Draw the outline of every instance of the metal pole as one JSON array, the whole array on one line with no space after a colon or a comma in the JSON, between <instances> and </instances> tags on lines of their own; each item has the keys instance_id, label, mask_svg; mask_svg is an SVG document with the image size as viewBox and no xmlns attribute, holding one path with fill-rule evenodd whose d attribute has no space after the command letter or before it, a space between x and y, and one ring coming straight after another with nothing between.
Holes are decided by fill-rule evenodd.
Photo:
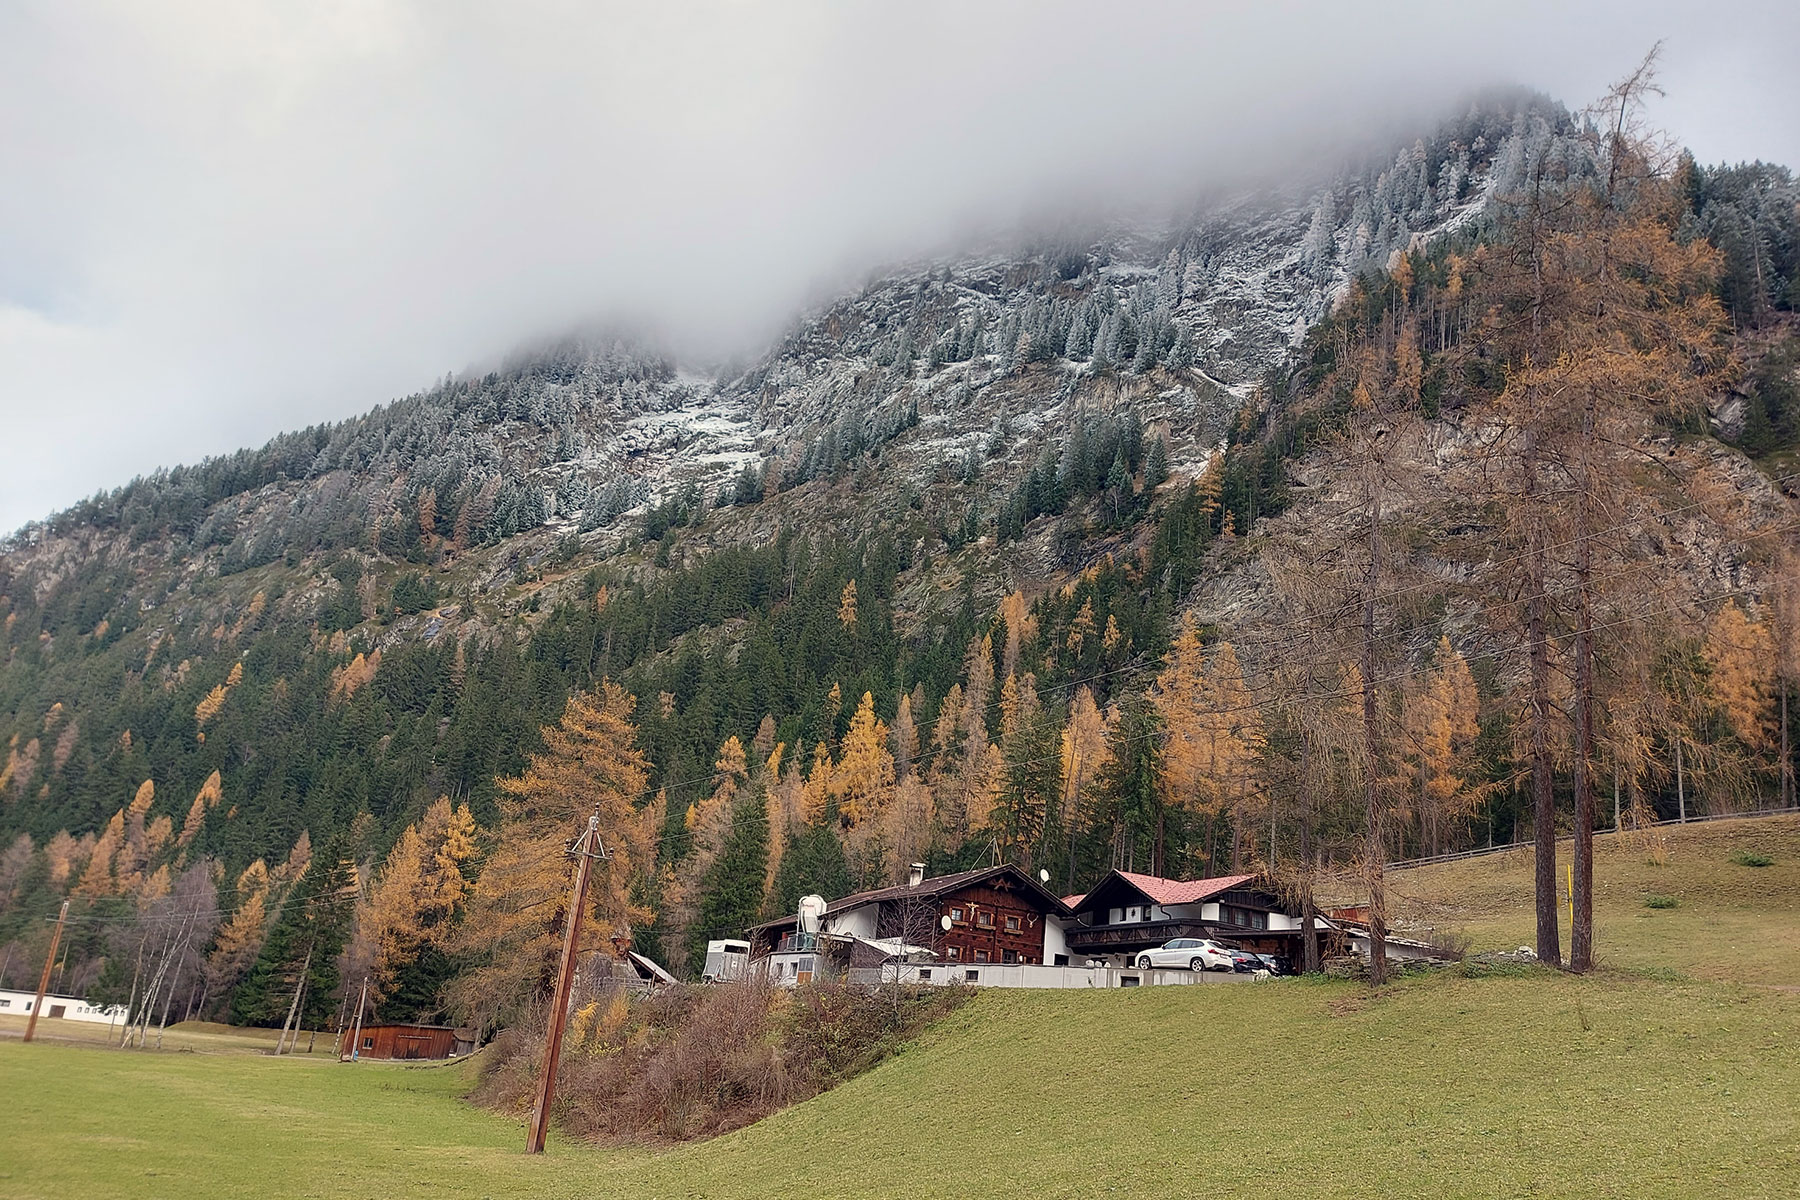
<instances>
[{"instance_id":1,"label":"metal pole","mask_svg":"<svg viewBox=\"0 0 1800 1200\"><path fill-rule=\"evenodd\" d=\"M63 900L50 944L23 1040L28 1043L32 1040L42 1008L70 904L69 900Z\"/></svg>"},{"instance_id":2,"label":"metal pole","mask_svg":"<svg viewBox=\"0 0 1800 1200\"><path fill-rule=\"evenodd\" d=\"M554 1094L555 1079L566 1019L586 889L594 847L598 846L598 813L591 816L585 831L575 846L578 862L567 918L557 984L552 1000L539 1091L528 1136L527 1153L540 1153L544 1150L549 1116Z\"/></svg>"}]
</instances>

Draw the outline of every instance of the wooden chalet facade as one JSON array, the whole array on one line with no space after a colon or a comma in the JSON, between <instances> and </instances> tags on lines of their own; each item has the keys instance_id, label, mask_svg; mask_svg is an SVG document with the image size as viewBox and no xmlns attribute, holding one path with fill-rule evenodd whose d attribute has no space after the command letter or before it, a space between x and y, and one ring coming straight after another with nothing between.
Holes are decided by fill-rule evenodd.
<instances>
[{"instance_id":1,"label":"wooden chalet facade","mask_svg":"<svg viewBox=\"0 0 1800 1200\"><path fill-rule=\"evenodd\" d=\"M977 964L1064 965L1070 960L1062 930L1070 915L1061 900L1016 866L1003 865L918 880L912 883L858 893L830 901L819 933L815 940L798 933L796 916L762 923L747 930L751 960L765 959L777 981L790 982L896 961Z\"/></svg>"},{"instance_id":2,"label":"wooden chalet facade","mask_svg":"<svg viewBox=\"0 0 1800 1200\"><path fill-rule=\"evenodd\" d=\"M1071 953L1088 959L1126 957L1178 937L1208 938L1231 943L1252 951L1283 955L1298 962L1302 924L1299 915L1257 874L1243 874L1188 881L1115 870L1084 896L1068 899L1073 916L1065 935Z\"/></svg>"}]
</instances>

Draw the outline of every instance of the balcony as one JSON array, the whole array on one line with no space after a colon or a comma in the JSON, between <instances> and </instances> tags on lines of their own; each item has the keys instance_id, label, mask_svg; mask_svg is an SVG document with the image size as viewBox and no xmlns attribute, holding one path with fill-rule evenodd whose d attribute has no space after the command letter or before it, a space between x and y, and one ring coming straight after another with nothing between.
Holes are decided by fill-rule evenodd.
<instances>
[{"instance_id":1,"label":"balcony","mask_svg":"<svg viewBox=\"0 0 1800 1200\"><path fill-rule=\"evenodd\" d=\"M1078 924L1068 926L1064 934L1071 950L1083 952L1110 952L1145 948L1158 945L1174 937L1193 937L1200 938L1217 936L1214 925L1190 918L1131 922L1090 926Z\"/></svg>"}]
</instances>

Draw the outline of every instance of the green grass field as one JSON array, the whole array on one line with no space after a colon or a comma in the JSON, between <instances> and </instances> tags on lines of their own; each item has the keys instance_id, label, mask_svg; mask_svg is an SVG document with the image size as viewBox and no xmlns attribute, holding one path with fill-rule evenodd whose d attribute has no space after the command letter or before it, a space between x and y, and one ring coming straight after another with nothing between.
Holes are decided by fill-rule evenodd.
<instances>
[{"instance_id":1,"label":"green grass field","mask_svg":"<svg viewBox=\"0 0 1800 1200\"><path fill-rule=\"evenodd\" d=\"M1596 838L1595 907L1597 957L1603 966L1671 972L1698 978L1800 987L1800 814L1766 818L1722 821ZM1391 873L1389 888L1398 917L1467 932L1478 949L1536 944L1532 886L1533 856L1527 851L1512 851L1451 864ZM1732 859L1748 852L1773 860L1765 867L1741 866ZM1644 902L1653 895L1675 898L1673 909L1652 909ZM1570 843L1559 846L1559 870L1568 862ZM1561 936L1566 953L1569 938L1565 910Z\"/></svg>"},{"instance_id":2,"label":"green grass field","mask_svg":"<svg viewBox=\"0 0 1800 1200\"><path fill-rule=\"evenodd\" d=\"M553 1140L549 1156L524 1157L520 1125L464 1104L469 1066L423 1068L236 1053L131 1054L90 1047L0 1041L0 1090L12 1109L0 1137L0 1196L414 1196L1117 1196L1136 1195L1786 1197L1800 1192L1800 996L1782 935L1795 924L1800 824L1746 832L1716 825L1672 835L1669 864L1640 879L1636 850L1602 858L1604 971L1584 980L1537 969L1414 977L1376 994L1349 982L1276 981L1252 986L1081 993L985 993L893 1061L830 1093L717 1141L662 1152L597 1150ZM1408 902L1457 912L1479 941L1518 945L1519 910L1529 915L1529 859L1409 871ZM1776 862L1742 885L1710 863L1746 837L1761 839ZM1680 895L1680 906L1639 919L1641 887ZM1683 958L1666 944L1697 938L1717 948Z\"/></svg>"},{"instance_id":3,"label":"green grass field","mask_svg":"<svg viewBox=\"0 0 1800 1200\"><path fill-rule=\"evenodd\" d=\"M165 1051L242 1052L264 1052L273 1050L280 1030L230 1026L218 1023L191 1021L170 1026L162 1033L160 1048ZM69 1042L104 1046L116 1044L122 1036L118 1026L45 1017L39 1021L34 1039L49 1042ZM333 1048L332 1034L328 1031L302 1031L293 1053L329 1056ZM28 1025L28 1016L0 1014L0 1038L21 1038ZM147 1033L147 1044L154 1048L158 1046L158 1032L153 1025Z\"/></svg>"}]
</instances>

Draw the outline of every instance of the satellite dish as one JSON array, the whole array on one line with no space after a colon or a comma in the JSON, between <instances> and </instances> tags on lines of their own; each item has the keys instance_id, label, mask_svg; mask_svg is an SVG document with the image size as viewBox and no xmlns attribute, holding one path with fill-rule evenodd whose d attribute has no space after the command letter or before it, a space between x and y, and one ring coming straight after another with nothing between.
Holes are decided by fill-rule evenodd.
<instances>
[{"instance_id":1,"label":"satellite dish","mask_svg":"<svg viewBox=\"0 0 1800 1200\"><path fill-rule=\"evenodd\" d=\"M1038 873L1041 883L1048 884L1051 875L1047 869L1041 869Z\"/></svg>"},{"instance_id":2,"label":"satellite dish","mask_svg":"<svg viewBox=\"0 0 1800 1200\"><path fill-rule=\"evenodd\" d=\"M940 926L946 932L950 931L953 927L953 923L952 918L948 915L944 915L940 920Z\"/></svg>"},{"instance_id":3,"label":"satellite dish","mask_svg":"<svg viewBox=\"0 0 1800 1200\"><path fill-rule=\"evenodd\" d=\"M817 934L824 916L828 909L827 902L818 894L808 894L799 900L797 917L800 931L807 934Z\"/></svg>"}]
</instances>

